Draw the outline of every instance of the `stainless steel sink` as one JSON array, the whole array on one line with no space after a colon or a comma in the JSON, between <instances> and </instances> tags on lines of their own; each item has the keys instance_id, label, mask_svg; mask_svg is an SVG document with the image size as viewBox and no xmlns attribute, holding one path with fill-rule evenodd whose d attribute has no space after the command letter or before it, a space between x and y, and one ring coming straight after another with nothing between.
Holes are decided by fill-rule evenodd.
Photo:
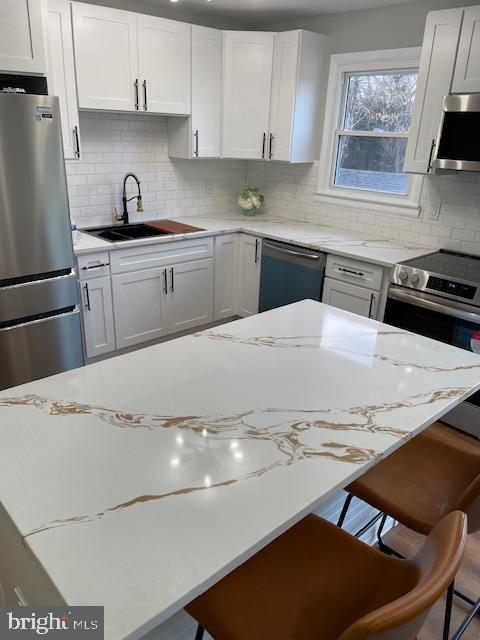
<instances>
[{"instance_id":1,"label":"stainless steel sink","mask_svg":"<svg viewBox=\"0 0 480 640\"><path fill-rule=\"evenodd\" d=\"M170 235L170 232L151 227L142 223L137 224L115 225L101 227L97 227L81 230L88 234L110 242L120 242L144 238L155 237L165 235Z\"/></svg>"}]
</instances>

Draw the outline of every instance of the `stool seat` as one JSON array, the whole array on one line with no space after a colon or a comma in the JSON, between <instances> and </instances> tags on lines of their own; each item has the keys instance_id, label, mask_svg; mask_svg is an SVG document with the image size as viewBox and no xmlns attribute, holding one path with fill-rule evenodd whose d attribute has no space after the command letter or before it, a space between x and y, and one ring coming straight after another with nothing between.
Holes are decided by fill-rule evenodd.
<instances>
[{"instance_id":1,"label":"stool seat","mask_svg":"<svg viewBox=\"0 0 480 640\"><path fill-rule=\"evenodd\" d=\"M404 628L400 635L382 634L383 629L400 625L404 619L411 620L432 606L452 579L460 562L466 533L465 516L457 512L443 520L427 541L428 551L419 563L391 558L368 546L318 516L308 516L186 607L187 611L217 640L357 640L367 638L413 640L416 634L407 639Z\"/></svg>"},{"instance_id":2,"label":"stool seat","mask_svg":"<svg viewBox=\"0 0 480 640\"><path fill-rule=\"evenodd\" d=\"M425 535L449 512L460 509L468 514L468 532L480 530L480 442L437 422L397 450L347 487L346 491L361 499L410 528Z\"/></svg>"}]
</instances>

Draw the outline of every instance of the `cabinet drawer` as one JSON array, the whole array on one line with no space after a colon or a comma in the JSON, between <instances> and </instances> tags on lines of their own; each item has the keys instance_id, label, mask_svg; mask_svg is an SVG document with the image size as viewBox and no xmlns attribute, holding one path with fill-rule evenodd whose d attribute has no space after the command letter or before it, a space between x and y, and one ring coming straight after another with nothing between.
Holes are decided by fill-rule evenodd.
<instances>
[{"instance_id":1,"label":"cabinet drawer","mask_svg":"<svg viewBox=\"0 0 480 640\"><path fill-rule=\"evenodd\" d=\"M206 258L213 256L213 237L204 237L193 240L184 240L168 242L160 245L153 245L139 246L123 250L119 250L111 253L111 267L114 274L130 272L138 270L148 269L170 265L178 263Z\"/></svg>"},{"instance_id":2,"label":"cabinet drawer","mask_svg":"<svg viewBox=\"0 0 480 640\"><path fill-rule=\"evenodd\" d=\"M370 289L331 279L327 277L324 284L322 302L331 306L365 317L376 319L378 314L378 304L379 294Z\"/></svg>"},{"instance_id":3,"label":"cabinet drawer","mask_svg":"<svg viewBox=\"0 0 480 640\"><path fill-rule=\"evenodd\" d=\"M383 276L383 267L363 262L328 254L327 258L326 269L326 276L338 280L355 284L378 291L381 289Z\"/></svg>"},{"instance_id":4,"label":"cabinet drawer","mask_svg":"<svg viewBox=\"0 0 480 640\"><path fill-rule=\"evenodd\" d=\"M90 278L109 275L110 271L110 259L109 252L101 252L87 255L81 255L77 257L79 279L82 280Z\"/></svg>"}]
</instances>

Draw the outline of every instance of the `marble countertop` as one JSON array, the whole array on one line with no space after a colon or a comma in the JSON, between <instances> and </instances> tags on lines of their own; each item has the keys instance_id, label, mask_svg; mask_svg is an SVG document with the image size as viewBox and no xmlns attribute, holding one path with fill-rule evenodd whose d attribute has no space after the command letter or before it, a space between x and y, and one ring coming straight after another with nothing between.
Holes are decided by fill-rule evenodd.
<instances>
[{"instance_id":1,"label":"marble countertop","mask_svg":"<svg viewBox=\"0 0 480 640\"><path fill-rule=\"evenodd\" d=\"M106 640L138 639L397 447L480 388L480 356L309 300L0 392L0 500L23 537L24 544L36 556L68 605L105 605Z\"/></svg>"},{"instance_id":2,"label":"marble countertop","mask_svg":"<svg viewBox=\"0 0 480 640\"><path fill-rule=\"evenodd\" d=\"M181 222L201 227L204 231L186 234L164 235L157 238L149 238L118 243L113 243L80 233L74 247L76 254L88 253L101 250L112 250L145 244L157 244L206 235L216 235L235 232L243 232L319 250L342 256L357 258L372 263L390 267L400 262L430 253L434 249L415 245L410 245L397 241L380 238L282 218L274 218L262 215L252 218L241 215L236 216L186 217L175 219Z\"/></svg>"}]
</instances>

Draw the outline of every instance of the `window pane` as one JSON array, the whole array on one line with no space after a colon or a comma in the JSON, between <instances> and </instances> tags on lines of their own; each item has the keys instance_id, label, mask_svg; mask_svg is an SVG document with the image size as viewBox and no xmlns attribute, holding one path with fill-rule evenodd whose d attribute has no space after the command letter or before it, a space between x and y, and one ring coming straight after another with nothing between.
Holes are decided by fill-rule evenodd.
<instances>
[{"instance_id":1,"label":"window pane","mask_svg":"<svg viewBox=\"0 0 480 640\"><path fill-rule=\"evenodd\" d=\"M407 138L356 136L339 136L337 159L334 181L335 186L405 195L408 190L408 177L403 171L403 167Z\"/></svg>"},{"instance_id":2,"label":"window pane","mask_svg":"<svg viewBox=\"0 0 480 640\"><path fill-rule=\"evenodd\" d=\"M380 74L348 74L346 107L343 128L349 130L378 131L397 131L406 132L410 128L412 107L414 101L417 75L416 71L389 72Z\"/></svg>"}]
</instances>

